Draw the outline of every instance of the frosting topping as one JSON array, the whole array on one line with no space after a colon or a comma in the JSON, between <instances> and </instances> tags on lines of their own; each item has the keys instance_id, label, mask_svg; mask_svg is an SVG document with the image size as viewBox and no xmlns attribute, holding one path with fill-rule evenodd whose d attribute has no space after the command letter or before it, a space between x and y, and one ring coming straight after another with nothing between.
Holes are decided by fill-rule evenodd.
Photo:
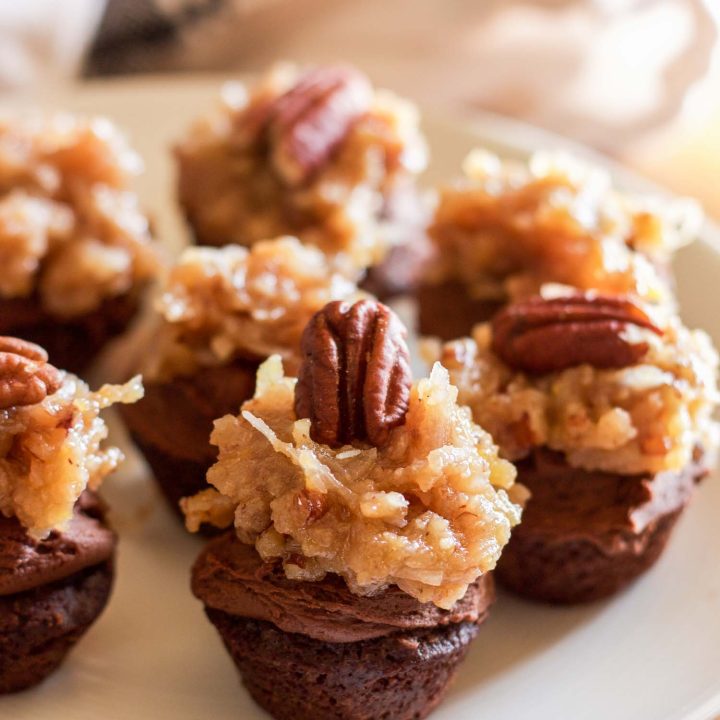
<instances>
[{"instance_id":1,"label":"frosting topping","mask_svg":"<svg viewBox=\"0 0 720 720\"><path fill-rule=\"evenodd\" d=\"M283 376L280 358L272 357L259 370L255 397L244 404L240 416L226 416L216 422L211 441L219 447L219 460L208 472L208 482L215 487L183 502L188 527L196 530L203 521L225 526L234 523L239 540L255 546L263 560L280 560L288 579L318 581L328 573L340 574L354 593L367 596L393 584L421 602L431 601L441 608L450 608L476 579L493 568L515 524L519 521L521 492L513 486L515 471L511 464L499 458L491 437L471 421L469 411L460 407L445 370L438 365L429 377L412 386L405 423L391 430L386 444L377 448L361 442L334 448L312 441L309 420L297 420L294 410L295 380Z\"/></svg>"},{"instance_id":2,"label":"frosting topping","mask_svg":"<svg viewBox=\"0 0 720 720\"><path fill-rule=\"evenodd\" d=\"M376 595L358 596L351 593L340 577L329 575L319 582L297 582L286 578L279 563L265 563L251 546L244 544L231 532L210 542L196 562L193 572L193 592L208 606L232 614L271 622L286 632L300 633L325 642L355 642L384 636L400 630L436 627L442 625L467 621L478 622L484 618L494 597L491 575L484 575L469 587L464 597L448 610L444 610L431 603L422 603L396 588L391 587Z\"/></svg>"}]
</instances>

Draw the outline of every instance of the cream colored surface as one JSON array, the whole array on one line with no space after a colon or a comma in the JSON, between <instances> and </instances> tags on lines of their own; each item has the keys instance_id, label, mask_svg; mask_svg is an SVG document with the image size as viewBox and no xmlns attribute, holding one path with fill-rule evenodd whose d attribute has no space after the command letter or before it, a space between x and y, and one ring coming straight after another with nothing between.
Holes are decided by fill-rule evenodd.
<instances>
[{"instance_id":1,"label":"cream colored surface","mask_svg":"<svg viewBox=\"0 0 720 720\"><path fill-rule=\"evenodd\" d=\"M583 608L555 608L532 605L502 595L445 701L432 720L517 720L531 715L536 720L708 720L720 712L720 622L720 565L714 552L720 542L717 508L720 504L720 484L715 476L704 483L660 564L627 592L610 601ZM261 720L265 718L239 684L234 668L189 588L189 567L202 543L186 535L162 505L132 452L130 463L107 487L121 537L117 587L108 609L58 674L34 691L0 700L0 717L15 720L49 720L61 717L79 720L199 720ZM197 110L214 96L217 84L211 81L175 83L161 81L91 87L68 98L69 108L107 112L130 132L134 144L146 157L149 172L142 182L145 200L157 214L159 230L166 244L177 249L184 237L171 200L171 168L166 148ZM442 122L426 122L435 156L434 176L446 177L457 171L461 158L477 141L516 157L533 147L557 144L552 138L491 118L481 118L473 130ZM701 243L681 251L676 265L687 324L706 328L720 343L720 320L711 299L717 291L720 255L709 243ZM720 245L717 231L708 231L707 239ZM113 438L122 443L119 427L113 426Z\"/></svg>"},{"instance_id":2,"label":"cream colored surface","mask_svg":"<svg viewBox=\"0 0 720 720\"><path fill-rule=\"evenodd\" d=\"M720 100L714 107L708 108L693 122L678 123L662 131L649 136L623 153L627 163L677 192L690 193L700 200L706 211L716 219L720 218L720 191L718 183L718 169L720 165ZM717 99L720 95L720 74L719 70L713 97Z\"/></svg>"}]
</instances>

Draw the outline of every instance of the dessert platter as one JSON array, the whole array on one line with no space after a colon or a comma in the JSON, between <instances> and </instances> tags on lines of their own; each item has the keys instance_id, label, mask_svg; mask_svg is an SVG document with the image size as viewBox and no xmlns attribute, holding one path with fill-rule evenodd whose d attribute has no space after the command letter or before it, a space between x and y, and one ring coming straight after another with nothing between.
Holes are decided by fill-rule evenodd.
<instances>
[{"instance_id":1,"label":"dessert platter","mask_svg":"<svg viewBox=\"0 0 720 720\"><path fill-rule=\"evenodd\" d=\"M559 138L488 115L467 124L433 118L348 65L304 68L279 63L258 77L92 83L49 100L46 108L0 107L0 717L27 720L61 717L149 720L243 719L404 720L425 718L707 720L720 713L720 584L716 414L719 326L713 303L720 266L720 235L691 200L675 198Z\"/></svg>"}]
</instances>

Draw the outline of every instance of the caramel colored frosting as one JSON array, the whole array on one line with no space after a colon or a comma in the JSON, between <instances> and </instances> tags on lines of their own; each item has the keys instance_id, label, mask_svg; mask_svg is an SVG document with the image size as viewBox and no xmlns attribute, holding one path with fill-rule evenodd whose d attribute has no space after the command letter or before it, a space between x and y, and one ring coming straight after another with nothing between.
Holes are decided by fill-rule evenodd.
<instances>
[{"instance_id":1,"label":"caramel colored frosting","mask_svg":"<svg viewBox=\"0 0 720 720\"><path fill-rule=\"evenodd\" d=\"M471 337L444 344L439 358L459 392L459 401L472 410L474 420L489 430L505 457L517 461L528 456L535 449L545 447L563 454L570 466L625 475L656 474L666 470L679 471L692 461L696 447L701 447L710 458L718 445L718 425L712 417L719 400L717 382L718 354L706 332L686 328L676 317L668 316L662 321L662 335L629 326L623 333L629 340L647 342L647 351L628 367L599 369L587 363L543 374L521 372L506 365L492 349L493 332L489 323L476 326Z\"/></svg>"},{"instance_id":2,"label":"caramel colored frosting","mask_svg":"<svg viewBox=\"0 0 720 720\"><path fill-rule=\"evenodd\" d=\"M515 468L501 457L490 435L472 421L468 410L457 405L457 390L450 385L447 373L440 365L411 389L404 423L390 430L387 442L378 448L361 441L335 448L312 440L310 419L297 419L294 407L295 380L285 376L277 355L260 366L255 397L243 404L241 413L217 419L211 440L219 449L219 458L206 477L213 487L181 502L189 530L207 522L223 527L233 524L240 540L254 546L265 561L281 560L284 573L292 580L323 581L327 574L340 575L357 596L371 596L393 585L417 599L449 610L464 595L469 585L494 568L513 527L520 521L522 489L514 486Z\"/></svg>"},{"instance_id":3,"label":"caramel colored frosting","mask_svg":"<svg viewBox=\"0 0 720 720\"><path fill-rule=\"evenodd\" d=\"M355 642L381 637L402 630L427 628L466 621L478 622L484 619L495 596L491 575L484 575L469 587L467 593L447 611L431 603L422 603L396 588L392 587L374 595L358 596L351 593L343 580L331 574L319 582L292 581L286 577L279 563L264 562L252 547L242 543L233 533L227 533L209 543L194 565L192 580L193 593L207 606L231 614L271 622L285 632L299 633L321 641L338 643Z\"/></svg>"},{"instance_id":4,"label":"caramel colored frosting","mask_svg":"<svg viewBox=\"0 0 720 720\"><path fill-rule=\"evenodd\" d=\"M318 248L304 246L294 237L280 237L254 244L250 249L231 244L221 248L193 247L186 249L172 268L156 305L160 320L157 345L146 359L142 369L144 377L151 381L166 381L175 377L192 375L203 369L229 365L236 361L261 361L273 354L280 354L289 367L296 368L301 334L312 315L331 300L348 299L359 295L355 283L336 271Z\"/></svg>"},{"instance_id":5,"label":"caramel colored frosting","mask_svg":"<svg viewBox=\"0 0 720 720\"><path fill-rule=\"evenodd\" d=\"M93 393L81 379L62 371L60 387L40 401L32 404L7 407L0 412L0 516L17 519L33 538L43 538L52 530L63 530L74 519L74 506L85 489L96 490L106 476L114 470L124 458L119 448L103 446L109 431L99 412L115 403L131 403L143 396L142 384L138 376L122 386L106 385ZM2 379L13 382L12 368L2 367Z\"/></svg>"},{"instance_id":6,"label":"caramel colored frosting","mask_svg":"<svg viewBox=\"0 0 720 720\"><path fill-rule=\"evenodd\" d=\"M385 91L374 89L367 78L353 68L303 68L278 63L251 85L230 82L224 86L216 111L196 121L176 148L179 200L201 245L223 245L230 242L248 246L264 239L286 234L297 236L305 244L313 245L352 274L382 260L395 241L398 229L387 217L389 206L398 191L413 190L415 179L428 163L425 143L419 129L419 115L414 105ZM320 85L332 90L327 81L341 92L314 96Z\"/></svg>"},{"instance_id":7,"label":"caramel colored frosting","mask_svg":"<svg viewBox=\"0 0 720 720\"><path fill-rule=\"evenodd\" d=\"M44 310L55 317L72 318L93 312L106 300L129 293L152 278L157 272L158 260L152 244L149 224L131 187L133 178L142 168L142 161L128 146L123 136L108 120L57 114L44 117L38 115L22 120L0 119L0 260L3 270L0 280L0 299L38 298Z\"/></svg>"},{"instance_id":8,"label":"caramel colored frosting","mask_svg":"<svg viewBox=\"0 0 720 720\"><path fill-rule=\"evenodd\" d=\"M675 249L695 239L703 215L695 203L686 199L673 201L629 195L614 188L609 173L568 156L536 152L526 164L503 160L487 151L475 150L465 159L463 180L441 190L439 203L429 233L438 255L435 263L429 264L427 281L435 284L455 280L464 284L475 300L519 299L536 293L543 284L556 283L583 290L594 290L611 294L632 294L654 302L674 304L666 270Z\"/></svg>"}]
</instances>

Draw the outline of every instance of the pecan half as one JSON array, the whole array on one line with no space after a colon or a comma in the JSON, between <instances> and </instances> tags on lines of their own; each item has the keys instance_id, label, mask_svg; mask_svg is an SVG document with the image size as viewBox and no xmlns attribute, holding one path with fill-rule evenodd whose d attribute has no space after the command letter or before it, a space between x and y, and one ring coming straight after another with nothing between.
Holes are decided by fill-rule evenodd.
<instances>
[{"instance_id":1,"label":"pecan half","mask_svg":"<svg viewBox=\"0 0 720 720\"><path fill-rule=\"evenodd\" d=\"M270 101L263 102L248 111L247 123L259 133L267 133L273 166L282 179L290 185L302 185L327 162L337 147L344 139L355 121L369 110L372 99L372 87L368 79L358 71L347 67L319 67L308 72L286 93Z\"/></svg>"},{"instance_id":2,"label":"pecan half","mask_svg":"<svg viewBox=\"0 0 720 720\"><path fill-rule=\"evenodd\" d=\"M48 363L48 356L44 349L37 345L14 337L0 336L0 409L5 409L38 403L59 389L62 379L61 372Z\"/></svg>"},{"instance_id":3,"label":"pecan half","mask_svg":"<svg viewBox=\"0 0 720 720\"><path fill-rule=\"evenodd\" d=\"M655 326L647 314L627 298L579 294L573 296L548 299L536 297L510 305L495 316L492 322L493 336L492 349L505 363L515 369L535 374L552 372L587 363L598 369L622 368L638 363L648 350L648 343L641 340L634 341L627 338L625 332L631 326L647 329L661 336L662 331Z\"/></svg>"},{"instance_id":4,"label":"pecan half","mask_svg":"<svg viewBox=\"0 0 720 720\"><path fill-rule=\"evenodd\" d=\"M296 505L299 512L307 525L311 525L324 516L328 509L326 496L319 493L302 489L296 497Z\"/></svg>"},{"instance_id":5,"label":"pecan half","mask_svg":"<svg viewBox=\"0 0 720 720\"><path fill-rule=\"evenodd\" d=\"M303 357L295 392L295 408L298 418L311 418L311 436L315 441L332 446L347 444L355 440L369 440L375 447L384 444L391 429L403 423L407 411L411 384L410 362L405 328L395 314L383 304L363 299L353 305L342 301L331 302L313 316L304 332L301 345Z\"/></svg>"}]
</instances>

